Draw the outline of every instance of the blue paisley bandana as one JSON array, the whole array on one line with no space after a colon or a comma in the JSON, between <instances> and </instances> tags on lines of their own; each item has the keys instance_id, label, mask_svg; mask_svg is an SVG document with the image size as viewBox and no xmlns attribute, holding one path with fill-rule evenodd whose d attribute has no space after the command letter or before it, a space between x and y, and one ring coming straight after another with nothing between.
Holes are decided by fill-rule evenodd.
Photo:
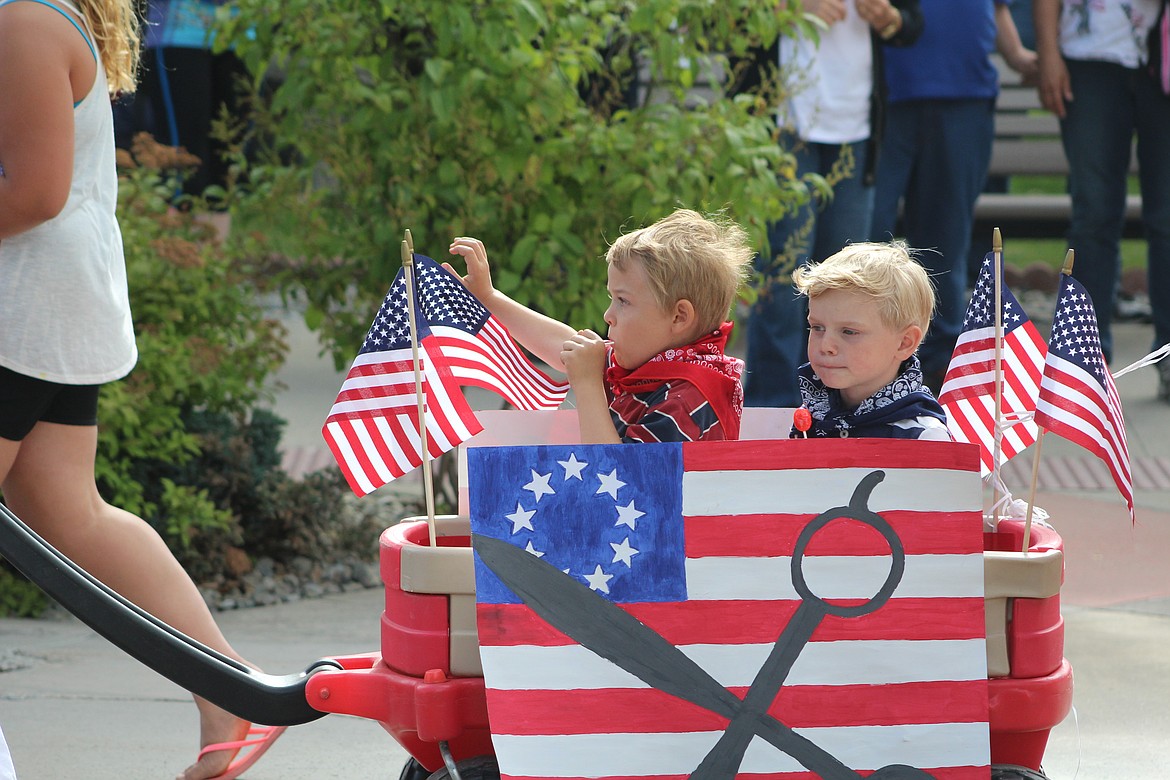
<instances>
[{"instance_id":1,"label":"blue paisley bandana","mask_svg":"<svg viewBox=\"0 0 1170 780\"><path fill-rule=\"evenodd\" d=\"M918 357L914 355L902 364L898 376L890 383L853 409L845 408L839 391L826 387L807 362L798 371L798 380L804 406L808 408L813 418L809 436L832 437L854 437L917 438L922 428L908 427L903 423L922 417L933 417L945 423L946 414L929 389L925 387ZM792 436L801 435L794 429Z\"/></svg>"}]
</instances>

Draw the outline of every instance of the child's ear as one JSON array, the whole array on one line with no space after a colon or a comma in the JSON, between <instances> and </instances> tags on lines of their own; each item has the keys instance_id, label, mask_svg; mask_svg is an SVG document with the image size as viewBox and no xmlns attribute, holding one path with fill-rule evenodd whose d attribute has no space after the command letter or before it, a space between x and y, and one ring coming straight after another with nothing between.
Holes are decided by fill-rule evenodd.
<instances>
[{"instance_id":1,"label":"child's ear","mask_svg":"<svg viewBox=\"0 0 1170 780\"><path fill-rule=\"evenodd\" d=\"M923 337L923 331L918 325L909 325L903 330L900 342L896 353L899 359L904 361L914 354L921 342Z\"/></svg>"},{"instance_id":2,"label":"child's ear","mask_svg":"<svg viewBox=\"0 0 1170 780\"><path fill-rule=\"evenodd\" d=\"M676 331L685 332L693 328L697 320L697 314L694 306L689 300L684 298L677 301L674 305L672 311L672 324Z\"/></svg>"}]
</instances>

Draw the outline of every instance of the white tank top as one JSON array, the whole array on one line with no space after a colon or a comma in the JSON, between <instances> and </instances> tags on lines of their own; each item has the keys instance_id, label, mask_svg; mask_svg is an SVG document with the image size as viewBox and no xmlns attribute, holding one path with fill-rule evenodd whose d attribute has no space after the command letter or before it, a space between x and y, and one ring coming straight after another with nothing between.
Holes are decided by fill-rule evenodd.
<instances>
[{"instance_id":1,"label":"white tank top","mask_svg":"<svg viewBox=\"0 0 1170 780\"><path fill-rule=\"evenodd\" d=\"M102 384L126 375L135 364L137 355L129 302L121 233L116 219L117 183L112 111L104 68L98 58L95 82L87 95L74 108L74 142L72 182L66 204L58 216L23 233L0 241L0 290L5 291L0 307L0 365L19 373L59 384ZM77 10L65 0L0 0L0 7L12 2L37 2L59 9Z\"/></svg>"},{"instance_id":2,"label":"white tank top","mask_svg":"<svg viewBox=\"0 0 1170 780\"><path fill-rule=\"evenodd\" d=\"M873 89L873 63L870 27L857 12L853 1L846 3L846 18L821 33L819 42L804 36L797 38L785 37L780 39L780 66L789 76L793 94L779 119L781 126L793 129L803 141L828 144L856 143L870 138L870 100Z\"/></svg>"}]
</instances>

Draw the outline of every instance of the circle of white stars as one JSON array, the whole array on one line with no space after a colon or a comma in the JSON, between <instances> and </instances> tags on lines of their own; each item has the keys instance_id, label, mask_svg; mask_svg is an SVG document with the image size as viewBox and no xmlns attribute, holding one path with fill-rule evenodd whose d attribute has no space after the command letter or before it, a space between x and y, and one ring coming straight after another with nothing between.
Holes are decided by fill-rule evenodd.
<instances>
[{"instance_id":1,"label":"circle of white stars","mask_svg":"<svg viewBox=\"0 0 1170 780\"><path fill-rule=\"evenodd\" d=\"M577 460L576 453L570 453L568 460L556 461L564 473L559 475L555 469L546 474L530 468L530 479L521 489L531 493L531 498L517 501L515 512L503 515L511 524L511 532L513 536L524 531L534 532L541 500L557 493L553 483L558 477L561 485L573 480L586 482L588 462ZM619 478L617 467L607 474L598 472L593 475L599 482L594 495L606 494L613 500L616 513L614 527L626 526L630 532L636 531L639 519L645 516L645 512L637 509L634 499L623 505L619 499L619 491L628 484ZM609 582L616 576L605 569L607 565L611 570L622 565L629 569L633 568L633 558L641 552L631 545L629 532L620 543L610 542L614 557L604 565L598 562L592 572L585 571L578 573L593 590L609 594ZM535 548L532 541L528 540L524 550L538 557L543 557L547 552ZM568 569L562 569L567 574L574 574Z\"/></svg>"}]
</instances>

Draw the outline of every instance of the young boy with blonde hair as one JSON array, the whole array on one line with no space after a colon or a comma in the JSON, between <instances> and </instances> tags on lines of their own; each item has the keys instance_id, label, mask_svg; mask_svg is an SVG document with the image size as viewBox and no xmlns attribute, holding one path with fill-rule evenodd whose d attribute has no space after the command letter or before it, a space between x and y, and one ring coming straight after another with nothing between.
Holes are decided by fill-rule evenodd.
<instances>
[{"instance_id":1,"label":"young boy with blonde hair","mask_svg":"<svg viewBox=\"0 0 1170 780\"><path fill-rule=\"evenodd\" d=\"M794 275L794 286L809 299L809 362L799 369L798 378L803 403L812 416L811 435L829 437L851 436L949 440L944 411L925 385L916 351L930 323L935 298L930 278L903 242L851 244L819 264L806 266Z\"/></svg>"},{"instance_id":2,"label":"young boy with blonde hair","mask_svg":"<svg viewBox=\"0 0 1170 780\"><path fill-rule=\"evenodd\" d=\"M609 305L604 315L608 340L591 330L577 330L524 306L493 288L485 246L477 239L463 236L452 241L450 252L464 257L468 272L461 278L470 291L506 326L517 341L555 369L566 372L575 395L582 443L654 442L738 439L742 409L742 361L723 353L733 324L726 319L738 290L744 284L753 255L745 231L735 223L682 208L648 227L620 236L607 250Z\"/></svg>"}]
</instances>

